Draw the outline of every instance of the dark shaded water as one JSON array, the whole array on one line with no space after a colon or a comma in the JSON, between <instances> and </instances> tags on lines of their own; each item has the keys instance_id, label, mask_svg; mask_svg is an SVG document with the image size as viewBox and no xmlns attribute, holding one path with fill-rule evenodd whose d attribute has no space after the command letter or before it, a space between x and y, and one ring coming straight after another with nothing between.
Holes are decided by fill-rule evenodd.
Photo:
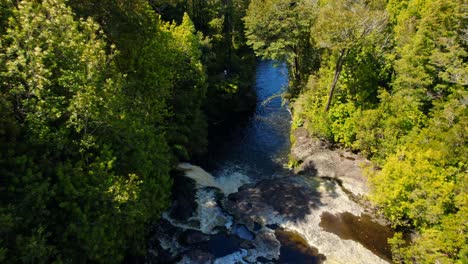
<instances>
[{"instance_id":1,"label":"dark shaded water","mask_svg":"<svg viewBox=\"0 0 468 264\"><path fill-rule=\"evenodd\" d=\"M237 172L247 175L251 178L258 180L268 178L281 171L283 166L287 161L287 156L289 149L290 114L286 106L282 105L282 101L279 95L285 90L288 83L288 73L284 64L275 65L273 61L260 61L257 65L255 89L257 96L257 104L255 112L251 118L245 123L233 128L224 135L219 136L211 143L210 154L210 160L206 169L216 177L224 174Z\"/></svg>"},{"instance_id":2,"label":"dark shaded water","mask_svg":"<svg viewBox=\"0 0 468 264\"><path fill-rule=\"evenodd\" d=\"M387 242L387 239L393 236L394 232L388 227L380 224L372 220L372 218L368 215L362 215L358 217L350 213L346 212L336 215L326 212L321 215L320 227L327 231L335 234L344 239L350 239L360 243L380 257L389 261L391 261L392 254L391 253L391 249Z\"/></svg>"},{"instance_id":3,"label":"dark shaded water","mask_svg":"<svg viewBox=\"0 0 468 264\"><path fill-rule=\"evenodd\" d=\"M206 246L207 251L214 255L216 258L225 256L235 252L239 250L241 241L237 236L231 235L220 234L216 234L211 237L209 241L207 241Z\"/></svg>"},{"instance_id":4,"label":"dark shaded water","mask_svg":"<svg viewBox=\"0 0 468 264\"><path fill-rule=\"evenodd\" d=\"M319 254L318 250L309 246L306 240L296 233L278 229L275 233L277 238L281 242L280 257L277 263L288 264L304 264L321 263L327 258L323 255Z\"/></svg>"}]
</instances>

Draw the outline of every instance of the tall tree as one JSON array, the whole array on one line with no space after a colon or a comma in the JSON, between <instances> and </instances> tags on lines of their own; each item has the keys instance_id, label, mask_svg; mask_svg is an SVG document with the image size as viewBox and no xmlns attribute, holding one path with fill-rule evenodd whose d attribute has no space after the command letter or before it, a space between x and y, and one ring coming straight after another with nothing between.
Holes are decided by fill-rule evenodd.
<instances>
[{"instance_id":1,"label":"tall tree","mask_svg":"<svg viewBox=\"0 0 468 264\"><path fill-rule=\"evenodd\" d=\"M313 47L310 41L311 26L315 18L317 5L316 1L294 1L294 2L283 0L261 0L259 1L251 1L244 19L246 27L246 31L247 43L252 46L257 56L267 59L277 60L287 62L290 70L290 74L293 82L299 84L306 79L307 75L311 72L314 63L313 56Z\"/></svg>"},{"instance_id":2,"label":"tall tree","mask_svg":"<svg viewBox=\"0 0 468 264\"><path fill-rule=\"evenodd\" d=\"M352 0L339 0L337 1L327 1L324 5L320 7L316 23L314 23L312 30L313 37L319 46L329 49L336 58L334 74L330 87L325 110L329 110L337 83L339 79L344 63L350 51L361 48L364 45L370 45L371 35L381 33L385 28L387 18L384 10L384 6L380 0L368 1L360 0L356 1Z\"/></svg>"}]
</instances>

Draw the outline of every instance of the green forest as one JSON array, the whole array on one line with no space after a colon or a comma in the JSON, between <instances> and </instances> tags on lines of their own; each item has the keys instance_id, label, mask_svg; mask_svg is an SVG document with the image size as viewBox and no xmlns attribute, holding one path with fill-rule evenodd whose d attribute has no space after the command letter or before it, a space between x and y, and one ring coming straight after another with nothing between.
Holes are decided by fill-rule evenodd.
<instances>
[{"instance_id":1,"label":"green forest","mask_svg":"<svg viewBox=\"0 0 468 264\"><path fill-rule=\"evenodd\" d=\"M121 263L134 256L144 256L150 226L171 203L172 171L179 161L188 161L203 156L207 149L209 128L215 124L229 124L237 114L251 111L256 101L251 88L255 72L255 56L287 63L289 72L289 91L282 96L290 102L293 114L292 128L305 127L311 135L359 153L371 160L372 166L364 168L372 191L369 198L398 231L391 241L394 263L468 263L468 162L466 137L468 122L468 4L462 0L111 0L0 0L0 263Z\"/></svg>"},{"instance_id":2,"label":"green forest","mask_svg":"<svg viewBox=\"0 0 468 264\"><path fill-rule=\"evenodd\" d=\"M315 136L360 153L372 161L373 165L365 170L373 191L370 198L399 232L391 241L394 261L398 263L468 263L468 186L467 167L468 83L468 6L464 0L344 0L297 1L265 0L251 2L245 19L247 40L260 57L287 61L290 71L291 84L290 95L294 114L292 128L304 127ZM403 238L408 229L418 233L409 246Z\"/></svg>"},{"instance_id":3,"label":"green forest","mask_svg":"<svg viewBox=\"0 0 468 264\"><path fill-rule=\"evenodd\" d=\"M0 0L0 263L81 263L86 262L115 263L122 262L126 256L144 255L149 224L160 216L170 203L171 171L179 160L187 160L204 152L207 144L207 123L224 121L234 111L246 111L245 94L249 89L254 61L253 52L245 45L242 18L246 9L244 1L144 1L106 0L102 1L64 0ZM222 74L224 69L229 70L229 79Z\"/></svg>"}]
</instances>

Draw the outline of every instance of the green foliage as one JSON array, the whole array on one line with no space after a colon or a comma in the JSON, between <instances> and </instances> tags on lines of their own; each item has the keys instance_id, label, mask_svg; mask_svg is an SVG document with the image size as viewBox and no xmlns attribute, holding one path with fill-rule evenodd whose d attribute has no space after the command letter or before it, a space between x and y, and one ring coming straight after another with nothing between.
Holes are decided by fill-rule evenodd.
<instances>
[{"instance_id":1,"label":"green foliage","mask_svg":"<svg viewBox=\"0 0 468 264\"><path fill-rule=\"evenodd\" d=\"M373 1L357 1L341 0L339 1L324 2L320 7L316 23L314 23L312 31L314 32L313 39L315 39L319 46L326 48L333 54L335 54L336 58L333 81L331 83L327 102L325 107L325 111L329 111L343 68L350 53L359 53L360 49L365 49L374 45L378 45L382 40L379 34L382 32L386 25L387 17L382 7L382 1L377 0ZM360 57L355 57L358 63Z\"/></svg>"},{"instance_id":2,"label":"green foliage","mask_svg":"<svg viewBox=\"0 0 468 264\"><path fill-rule=\"evenodd\" d=\"M460 220L466 217L466 205L467 199L466 186L468 178L466 172L467 159L464 154L467 150L463 135L466 131L466 125L468 113L464 101L467 95L465 92L451 96L447 102L439 105L434 111L434 116L428 123L428 127L420 131L396 153L388 157L381 171L377 172L371 179L375 190L373 200L380 204L386 214L395 224L421 227L421 237L417 239L415 244L408 249L411 254L422 254L418 257L422 259L436 256L438 251L453 258L457 257L459 252L466 246L466 223ZM457 233L460 238L444 240L441 236L445 232L453 232L454 237ZM430 243L434 244L437 248L424 248Z\"/></svg>"},{"instance_id":3,"label":"green foliage","mask_svg":"<svg viewBox=\"0 0 468 264\"><path fill-rule=\"evenodd\" d=\"M373 36L382 32L386 24L386 13L382 10L384 2L379 0L367 1L335 0L337 1L323 1L318 12L317 20L313 25L312 31L314 40L315 38L318 45L335 51L353 49L357 47L368 45L374 43L369 43Z\"/></svg>"},{"instance_id":4,"label":"green foliage","mask_svg":"<svg viewBox=\"0 0 468 264\"><path fill-rule=\"evenodd\" d=\"M5 33L8 22L8 18L12 15L13 5L12 1L8 0L0 0L0 35L2 35Z\"/></svg>"},{"instance_id":5,"label":"green foliage","mask_svg":"<svg viewBox=\"0 0 468 264\"><path fill-rule=\"evenodd\" d=\"M466 30L467 20L463 13L465 8L463 1L423 0L391 1L321 1L312 30L312 37L322 49L320 69L309 77L309 83L294 104L293 129L302 124L314 135L358 151L372 159L376 168L368 174L373 189L371 198L396 227L415 230L417 234L411 243L406 243L400 234L391 240L395 261L402 263L462 263L467 261L467 203L466 145L467 101L466 86L468 81ZM387 16L390 23L384 24Z\"/></svg>"},{"instance_id":6,"label":"green foliage","mask_svg":"<svg viewBox=\"0 0 468 264\"><path fill-rule=\"evenodd\" d=\"M408 9L400 13L399 21L411 17L417 29L404 31L397 25L396 38L406 38L397 48L398 55L402 58L395 62L397 74L394 84L396 90L410 94L413 98L425 104L423 110L427 113L431 106L431 101L444 97L458 89L457 84L467 84L468 77L466 65L463 61L466 56L466 43L463 36L462 29L466 25L466 21L463 17L462 10L463 1L430 1L423 4L416 1L409 3Z\"/></svg>"},{"instance_id":7,"label":"green foliage","mask_svg":"<svg viewBox=\"0 0 468 264\"><path fill-rule=\"evenodd\" d=\"M326 139L331 140L333 136L331 129L329 116L328 113L323 111L323 109L326 103L326 93L327 79L333 72L329 69L322 67L319 71L319 78L313 75L310 76L305 91L294 104L294 119L299 119L303 121L305 127L315 136Z\"/></svg>"},{"instance_id":8,"label":"green foliage","mask_svg":"<svg viewBox=\"0 0 468 264\"><path fill-rule=\"evenodd\" d=\"M0 84L0 176L0 261L8 263L92 262L109 263L121 262L127 254L144 254L146 238L150 222L158 218L168 205L172 181L168 174L176 161L202 151L206 142L206 120L201 110L205 101L206 79L204 68L201 62L201 40L188 16L184 16L181 25L161 22L146 1L69 1L78 15L74 14L63 0L40 1L22 1L15 6L8 1L1 1Z\"/></svg>"},{"instance_id":9,"label":"green foliage","mask_svg":"<svg viewBox=\"0 0 468 264\"><path fill-rule=\"evenodd\" d=\"M201 108L204 103L206 89L205 78L205 72L201 62L201 39L196 34L194 25L186 13L180 26L173 24L168 24L162 25L162 31L168 33L171 37L170 46L167 50L173 50L174 54L172 59L164 64L171 67L171 73L177 73L174 77L173 83L174 83L172 100L171 104L173 108L174 113L169 122L173 125L169 132L169 142L176 146L180 158L188 159L192 153L202 153L206 143L206 123Z\"/></svg>"},{"instance_id":10,"label":"green foliage","mask_svg":"<svg viewBox=\"0 0 468 264\"><path fill-rule=\"evenodd\" d=\"M347 147L351 147L353 142L355 141L356 135L355 133L358 120L357 118L353 118L356 114L356 110L354 104L350 102L338 105L330 110L329 114L330 124L330 128L333 132L334 139L333 140L342 144Z\"/></svg>"},{"instance_id":11,"label":"green foliage","mask_svg":"<svg viewBox=\"0 0 468 264\"><path fill-rule=\"evenodd\" d=\"M247 43L252 46L257 56L267 59L279 60L287 62L293 82L299 85L306 80L308 73L309 75L315 65L314 56L316 56L314 49L310 41L311 25L315 19L315 11L317 7L313 1L298 1L294 2L282 0L265 0L263 1L251 1L245 17Z\"/></svg>"},{"instance_id":12,"label":"green foliage","mask_svg":"<svg viewBox=\"0 0 468 264\"><path fill-rule=\"evenodd\" d=\"M396 151L397 146L407 140L405 136L410 133L413 129L424 126L426 118L419 110L419 104L409 97L398 94L392 96L383 89L379 95L380 103L376 109L361 110L354 118L356 125L356 140L353 144L353 148L361 150L365 154L374 158L375 161L380 162L388 156Z\"/></svg>"},{"instance_id":13,"label":"green foliage","mask_svg":"<svg viewBox=\"0 0 468 264\"><path fill-rule=\"evenodd\" d=\"M222 124L229 124L230 118L244 112L252 112L255 102L251 87L254 75L255 58L252 51L246 44L243 21L249 1L241 0L232 0L228 1L220 0L172 0L170 1L151 1L151 4L166 21L177 21L182 23L185 11L190 17L196 29L200 48L202 52L201 61L206 70L207 76L206 98L203 108L208 120L208 124L212 127ZM203 125L199 123L198 129L202 129ZM199 153L201 148L194 151Z\"/></svg>"}]
</instances>

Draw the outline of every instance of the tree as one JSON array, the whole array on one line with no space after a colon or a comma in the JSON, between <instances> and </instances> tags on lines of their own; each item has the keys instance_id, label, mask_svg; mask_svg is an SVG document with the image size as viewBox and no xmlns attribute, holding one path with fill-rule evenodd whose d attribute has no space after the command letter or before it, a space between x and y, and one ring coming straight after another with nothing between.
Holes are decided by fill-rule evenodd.
<instances>
[{"instance_id":1,"label":"tree","mask_svg":"<svg viewBox=\"0 0 468 264\"><path fill-rule=\"evenodd\" d=\"M300 84L311 71L314 65L314 60L313 56L314 50L310 42L310 29L315 18L317 5L315 1L297 1L293 2L284 0L263 0L261 1L251 1L244 19L246 28L247 44L251 45L257 55L265 59L270 59L287 62L290 70L290 74L293 82Z\"/></svg>"},{"instance_id":2,"label":"tree","mask_svg":"<svg viewBox=\"0 0 468 264\"><path fill-rule=\"evenodd\" d=\"M389 155L381 171L377 171L370 179L374 190L371 199L379 205L395 226L413 227L421 233L410 246L399 244L399 237L394 238L395 247L394 249L396 260L403 261L415 260L422 263L446 262L451 264L453 260L466 258L468 248L466 247L467 231L466 223L468 194L466 192L468 177L466 170L467 159L465 154L467 150L464 124L468 121L467 109L464 101L467 97L466 91L459 91L448 98L446 103L439 102L433 111L434 115L428 122L427 127L415 132L409 140L394 154Z\"/></svg>"},{"instance_id":3,"label":"tree","mask_svg":"<svg viewBox=\"0 0 468 264\"><path fill-rule=\"evenodd\" d=\"M185 13L180 25L165 23L161 23L161 29L169 38L168 46L165 52L173 54L173 58L165 63L166 67L170 67L171 72L177 73L171 82L173 83L172 95L170 103L173 114L168 122L170 123L168 140L177 156L182 159L188 159L193 154L202 154L206 143L206 123L201 108L205 102L206 86L206 75L205 70L201 62L202 53L201 52L200 35L196 34L195 27L188 15Z\"/></svg>"},{"instance_id":4,"label":"tree","mask_svg":"<svg viewBox=\"0 0 468 264\"><path fill-rule=\"evenodd\" d=\"M398 42L397 51L399 59L395 61L397 76L393 84L396 91L404 94L423 104L421 110L427 114L432 106L432 101L438 100L445 97L462 85L468 84L467 68L463 61L467 58L466 47L466 42L463 38L467 20L463 17L463 1L455 1L430 1L422 3L418 1L409 1L407 9L401 11L398 17L398 23L395 30ZM413 25L407 25L407 21L411 21Z\"/></svg>"},{"instance_id":5,"label":"tree","mask_svg":"<svg viewBox=\"0 0 468 264\"><path fill-rule=\"evenodd\" d=\"M313 36L319 46L330 49L332 53L336 55L336 61L333 79L330 87L325 110L328 111L330 107L335 89L341 73L346 58L351 51L370 44L371 36L380 33L385 29L387 18L380 1L346 0L341 0L337 1L328 1L321 7L316 21L313 26L312 31Z\"/></svg>"}]
</instances>

